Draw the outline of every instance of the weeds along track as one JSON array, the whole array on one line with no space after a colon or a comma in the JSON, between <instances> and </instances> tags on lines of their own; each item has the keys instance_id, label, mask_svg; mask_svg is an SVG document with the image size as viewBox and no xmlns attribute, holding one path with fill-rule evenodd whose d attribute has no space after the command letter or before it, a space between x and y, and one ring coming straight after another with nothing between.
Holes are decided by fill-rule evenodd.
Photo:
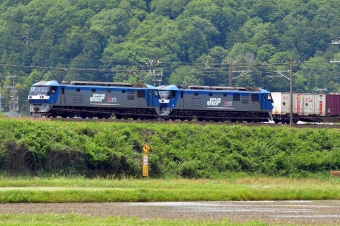
<instances>
[{"instance_id":1,"label":"weeds along track","mask_svg":"<svg viewBox=\"0 0 340 226\"><path fill-rule=\"evenodd\" d=\"M104 122L113 123L117 122L124 123L153 123L176 124L189 124L208 125L206 124L213 125L226 125L230 126L234 125L251 126L267 126L271 127L282 126L291 126L288 124L262 123L257 123L251 122L253 123L242 122L234 123L236 122L208 121L200 121L194 120L190 121L186 120L182 121L178 120L172 121L174 120L145 120L123 119L100 119L94 118L90 119L80 118L47 118L41 117L43 118L29 117L21 117L19 118L30 120L49 121L82 122ZM293 124L292 127L299 128L340 128L340 124L334 123L306 123L304 124ZM9 120L14 119L18 119L16 118L8 118Z\"/></svg>"}]
</instances>

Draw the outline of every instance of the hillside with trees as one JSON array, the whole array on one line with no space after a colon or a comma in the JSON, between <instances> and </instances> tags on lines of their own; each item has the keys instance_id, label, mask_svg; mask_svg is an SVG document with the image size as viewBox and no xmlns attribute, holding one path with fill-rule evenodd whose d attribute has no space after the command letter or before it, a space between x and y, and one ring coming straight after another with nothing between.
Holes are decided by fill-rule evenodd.
<instances>
[{"instance_id":1,"label":"hillside with trees","mask_svg":"<svg viewBox=\"0 0 340 226\"><path fill-rule=\"evenodd\" d=\"M15 76L15 86L18 91L20 111L28 112L27 95L32 84L39 81L52 79L67 80L110 81L153 84L153 78L149 72L154 70L163 72L162 84L205 85L229 85L229 76L233 76L232 85L239 86L261 87L271 91L289 91L289 81L283 76L288 76L289 62L292 61L295 92L314 92L318 88L326 89L330 92L340 92L340 63L330 63L330 60L340 60L340 45L331 45L332 40L340 36L340 2L336 0L321 1L315 0L179 0L172 1L164 0L49 0L0 0L0 52L1 56L0 78L3 109L8 110L6 104L10 97L9 90L5 88L14 84L11 76ZM150 59L162 62L157 64Z\"/></svg>"}]
</instances>

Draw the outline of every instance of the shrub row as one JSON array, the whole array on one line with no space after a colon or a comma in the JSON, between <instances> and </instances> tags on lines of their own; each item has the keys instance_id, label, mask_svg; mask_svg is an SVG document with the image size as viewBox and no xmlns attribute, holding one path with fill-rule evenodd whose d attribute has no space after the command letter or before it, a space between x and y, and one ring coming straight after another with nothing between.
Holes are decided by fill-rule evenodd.
<instances>
[{"instance_id":1,"label":"shrub row","mask_svg":"<svg viewBox=\"0 0 340 226\"><path fill-rule=\"evenodd\" d=\"M249 127L245 125L208 125L165 123L150 124L133 122L129 123L115 122L67 122L0 118L0 170L13 174L29 173L78 174L90 176L101 174L108 175L135 177L141 177L142 147L147 143L152 149L149 155L149 177L219 178L225 177L232 173L259 174L269 176L303 177L309 174L340 169L340 145L338 129L314 128L300 129L287 126L271 127L265 125L257 127Z\"/></svg>"}]
</instances>

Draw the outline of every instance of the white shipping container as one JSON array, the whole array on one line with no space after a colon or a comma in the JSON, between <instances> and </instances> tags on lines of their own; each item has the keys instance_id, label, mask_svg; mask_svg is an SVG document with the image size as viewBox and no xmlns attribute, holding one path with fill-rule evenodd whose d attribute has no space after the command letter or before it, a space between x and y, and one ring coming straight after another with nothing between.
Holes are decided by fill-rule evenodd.
<instances>
[{"instance_id":1,"label":"white shipping container","mask_svg":"<svg viewBox=\"0 0 340 226\"><path fill-rule=\"evenodd\" d=\"M285 115L290 114L290 93L274 92L271 93L274 103L272 113L274 115ZM293 97L294 99L294 94Z\"/></svg>"},{"instance_id":2,"label":"white shipping container","mask_svg":"<svg viewBox=\"0 0 340 226\"><path fill-rule=\"evenodd\" d=\"M305 116L325 116L326 110L325 112L326 104L326 95L324 94L296 94L296 96L294 106L294 113Z\"/></svg>"}]
</instances>

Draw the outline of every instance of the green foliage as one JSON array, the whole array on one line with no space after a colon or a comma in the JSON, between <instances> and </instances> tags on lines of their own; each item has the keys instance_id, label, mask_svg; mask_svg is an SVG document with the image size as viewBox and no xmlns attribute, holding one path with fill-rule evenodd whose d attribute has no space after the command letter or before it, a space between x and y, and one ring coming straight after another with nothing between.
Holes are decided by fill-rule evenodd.
<instances>
[{"instance_id":1,"label":"green foliage","mask_svg":"<svg viewBox=\"0 0 340 226\"><path fill-rule=\"evenodd\" d=\"M149 177L219 178L230 172L272 176L299 177L340 169L340 146L337 129L299 129L288 127L271 127L263 126L257 127L217 125L172 124L106 123L70 123L17 119L0 118L0 127L6 129L0 133L0 157L1 169L13 173L21 173L28 172L35 174L41 171L60 174L84 174L88 176L99 175L114 175L118 177L141 177L141 167L142 147L147 143L152 147L149 156Z\"/></svg>"},{"instance_id":2,"label":"green foliage","mask_svg":"<svg viewBox=\"0 0 340 226\"><path fill-rule=\"evenodd\" d=\"M48 0L42 1L34 0L30 1L0 1L0 18L1 30L0 51L1 55L0 82L3 88L7 76L16 74L19 91L19 103L22 110L27 112L29 108L25 104L30 85L42 79L51 79L57 68L68 68L67 72L58 75L61 80L88 80L99 81L152 82L151 78L146 78L149 68L144 64L150 59L160 59L163 63L164 81L183 82L192 85L227 85L228 81L224 78L231 68L225 63L227 59L234 58L233 71L252 71L251 76L232 83L239 86L257 86L272 91L288 91L289 86L286 80L270 80L269 76L275 71L289 71L288 62L290 58L294 59L294 92L311 92L316 88L327 88L330 93L340 91L339 64L329 64L329 60L338 60L338 46L330 44L332 38L339 36L340 4L336 1L323 1L257 0L252 1L202 0L192 1L140 0L80 1ZM0 89L4 97L3 104L7 109L8 90ZM192 67L187 74L179 73L184 67ZM135 73L134 78L130 78L131 72ZM235 77L241 74L233 73ZM205 66L201 67L203 61Z\"/></svg>"}]
</instances>

